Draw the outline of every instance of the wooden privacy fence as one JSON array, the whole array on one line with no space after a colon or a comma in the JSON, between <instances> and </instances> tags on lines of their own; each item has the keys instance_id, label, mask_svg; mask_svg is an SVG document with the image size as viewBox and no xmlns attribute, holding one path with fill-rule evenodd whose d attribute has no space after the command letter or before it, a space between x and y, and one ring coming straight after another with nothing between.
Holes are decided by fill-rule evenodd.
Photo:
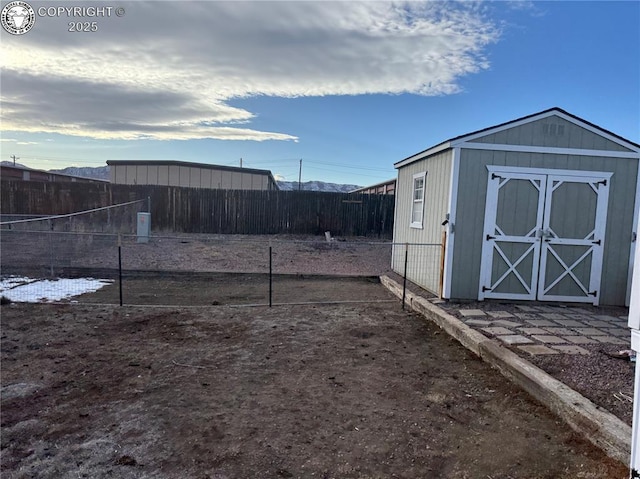
<instances>
[{"instance_id":1,"label":"wooden privacy fence","mask_svg":"<svg viewBox=\"0 0 640 479\"><path fill-rule=\"evenodd\" d=\"M391 238L393 229L394 196L315 192L307 191L273 191L219 190L158 186L145 186L81 183L67 183L63 184L17 181L2 181L1 196L1 213L38 215L63 214L140 199L150 198L152 230L192 233L233 234L321 234L327 231L340 236L373 236Z\"/></svg>"}]
</instances>

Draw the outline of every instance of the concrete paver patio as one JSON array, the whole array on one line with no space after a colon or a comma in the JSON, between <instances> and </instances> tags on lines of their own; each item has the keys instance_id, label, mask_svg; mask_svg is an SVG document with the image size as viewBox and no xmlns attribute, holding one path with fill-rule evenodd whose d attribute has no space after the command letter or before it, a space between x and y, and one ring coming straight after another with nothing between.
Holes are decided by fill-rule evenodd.
<instances>
[{"instance_id":1,"label":"concrete paver patio","mask_svg":"<svg viewBox=\"0 0 640 479\"><path fill-rule=\"evenodd\" d=\"M546 305L524 305L518 304L509 306L515 311L494 310L495 304L488 302L486 308L478 308L477 303L471 309L463 304L449 303L437 304L442 308L462 320L465 324L490 338L497 338L507 345L516 346L520 351L533 355L562 354L591 354L589 350L579 347L580 344L601 344L624 349L630 348L630 331L627 325L626 316L603 315L599 308L587 306L574 307Z\"/></svg>"}]
</instances>

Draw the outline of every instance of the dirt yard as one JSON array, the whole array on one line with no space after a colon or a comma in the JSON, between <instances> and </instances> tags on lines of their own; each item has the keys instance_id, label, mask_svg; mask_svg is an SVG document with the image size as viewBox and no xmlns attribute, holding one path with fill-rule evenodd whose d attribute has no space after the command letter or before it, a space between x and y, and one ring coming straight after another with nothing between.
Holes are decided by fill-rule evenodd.
<instances>
[{"instance_id":1,"label":"dirt yard","mask_svg":"<svg viewBox=\"0 0 640 479\"><path fill-rule=\"evenodd\" d=\"M146 277L138 275L123 280L123 305L154 305L197 306L220 305L269 305L269 276L264 274L190 273L155 274ZM299 275L274 275L272 279L272 304L281 304L315 302L372 301L379 300L379 290L371 288L371 284L379 284L379 277L342 277ZM119 304L119 289L117 281L93 294L82 296L79 300L83 302L113 304ZM389 302L395 299L387 298Z\"/></svg>"},{"instance_id":2,"label":"dirt yard","mask_svg":"<svg viewBox=\"0 0 640 479\"><path fill-rule=\"evenodd\" d=\"M346 281L338 287L372 303L363 304L232 307L228 292L220 290L216 299L221 305L196 308L152 308L62 304L14 304L2 307L2 403L1 470L3 478L185 478L206 479L251 478L626 478L627 470L569 431L564 424L441 331L418 316L400 311L399 302L372 302L393 299L379 284L364 281L356 285ZM188 292L191 285L177 282L179 289L165 294ZM290 299L304 299L292 291Z\"/></svg>"}]
</instances>

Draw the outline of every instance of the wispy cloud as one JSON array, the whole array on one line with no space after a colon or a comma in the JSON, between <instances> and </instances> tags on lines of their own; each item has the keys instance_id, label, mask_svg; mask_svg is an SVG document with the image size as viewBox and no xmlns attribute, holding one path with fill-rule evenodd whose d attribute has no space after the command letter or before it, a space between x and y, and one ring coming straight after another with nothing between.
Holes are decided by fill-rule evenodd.
<instances>
[{"instance_id":1,"label":"wispy cloud","mask_svg":"<svg viewBox=\"0 0 640 479\"><path fill-rule=\"evenodd\" d=\"M505 3L510 9L520 11L527 12L531 15L535 17L540 17L545 15L547 13L539 8L539 2L537 3L531 0L507 0Z\"/></svg>"},{"instance_id":2,"label":"wispy cloud","mask_svg":"<svg viewBox=\"0 0 640 479\"><path fill-rule=\"evenodd\" d=\"M285 132L260 131L251 127L255 113L230 105L231 100L263 95L290 98L307 96L414 93L420 95L447 95L460 91L459 78L489 67L483 50L500 36L497 28L481 14L475 3L425 2L309 2L184 2L178 9L175 2L132 2L124 4L126 16L101 19L99 33L74 36L66 31L67 18L40 18L29 35L3 38L3 128L9 131L42 132L106 139L183 139L210 138L236 140L297 140L296 136Z\"/></svg>"}]
</instances>

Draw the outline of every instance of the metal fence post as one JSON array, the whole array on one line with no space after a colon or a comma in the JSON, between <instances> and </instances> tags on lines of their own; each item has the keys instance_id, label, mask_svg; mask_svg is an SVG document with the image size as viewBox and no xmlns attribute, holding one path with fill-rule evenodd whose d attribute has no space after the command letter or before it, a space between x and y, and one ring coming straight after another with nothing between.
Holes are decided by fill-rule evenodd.
<instances>
[{"instance_id":1,"label":"metal fence post","mask_svg":"<svg viewBox=\"0 0 640 479\"><path fill-rule=\"evenodd\" d=\"M48 220L49 231L48 235L50 263L50 277L53 278L54 276L54 266L53 239L52 237L53 233L54 225L51 219Z\"/></svg>"},{"instance_id":2,"label":"metal fence post","mask_svg":"<svg viewBox=\"0 0 640 479\"><path fill-rule=\"evenodd\" d=\"M272 246L269 246L269 307L272 307L272 292L273 288L272 281Z\"/></svg>"},{"instance_id":3,"label":"metal fence post","mask_svg":"<svg viewBox=\"0 0 640 479\"><path fill-rule=\"evenodd\" d=\"M409 244L407 242L405 245L404 272L403 273L403 289L402 306L402 310L406 309L405 308L406 294L407 267L408 263L408 248Z\"/></svg>"},{"instance_id":4,"label":"metal fence post","mask_svg":"<svg viewBox=\"0 0 640 479\"><path fill-rule=\"evenodd\" d=\"M122 242L121 240L121 236L119 233L118 238L118 259L119 281L119 302L120 306L123 306L123 298L122 277L122 270L121 249L122 245L121 247Z\"/></svg>"}]
</instances>

